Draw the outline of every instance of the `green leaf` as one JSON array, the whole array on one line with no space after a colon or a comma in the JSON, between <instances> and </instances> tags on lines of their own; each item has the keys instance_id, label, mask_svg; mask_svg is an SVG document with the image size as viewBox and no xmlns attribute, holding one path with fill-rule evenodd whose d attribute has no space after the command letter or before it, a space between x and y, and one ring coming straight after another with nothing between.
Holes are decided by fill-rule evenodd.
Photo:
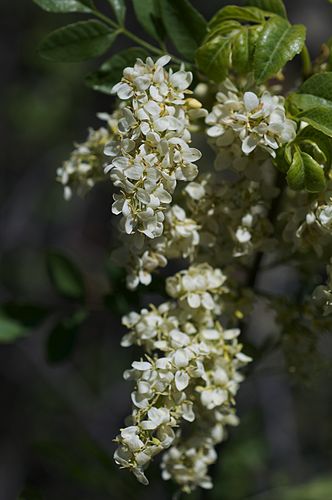
<instances>
[{"instance_id":1,"label":"green leaf","mask_svg":"<svg viewBox=\"0 0 332 500\"><path fill-rule=\"evenodd\" d=\"M308 109L297 115L297 118L306 122L316 129L322 132L328 136L332 138L332 112L330 107L322 106L318 106L313 108Z\"/></svg>"},{"instance_id":2,"label":"green leaf","mask_svg":"<svg viewBox=\"0 0 332 500\"><path fill-rule=\"evenodd\" d=\"M145 59L148 55L144 49L137 47L133 47L117 53L108 61L103 64L99 70L88 75L86 79L86 84L95 90L108 94L111 94L112 87L121 80L124 68L128 66L133 66L138 58Z\"/></svg>"},{"instance_id":3,"label":"green leaf","mask_svg":"<svg viewBox=\"0 0 332 500\"><path fill-rule=\"evenodd\" d=\"M293 160L287 174L287 182L292 189L297 190L305 189L309 192L313 192L313 193L322 191L325 187L326 183L324 172L324 170L311 156L299 150L294 153Z\"/></svg>"},{"instance_id":4,"label":"green leaf","mask_svg":"<svg viewBox=\"0 0 332 500\"><path fill-rule=\"evenodd\" d=\"M9 318L2 313L0 313L0 343L8 343L13 342L18 339L26 335L27 328L19 322Z\"/></svg>"},{"instance_id":5,"label":"green leaf","mask_svg":"<svg viewBox=\"0 0 332 500\"><path fill-rule=\"evenodd\" d=\"M93 3L88 0L33 0L37 5L43 9L48 12L57 13L67 13L74 12L91 13L93 10Z\"/></svg>"},{"instance_id":6,"label":"green leaf","mask_svg":"<svg viewBox=\"0 0 332 500\"><path fill-rule=\"evenodd\" d=\"M108 0L120 25L123 25L124 23L126 11L126 7L125 2L124 0Z\"/></svg>"},{"instance_id":7,"label":"green leaf","mask_svg":"<svg viewBox=\"0 0 332 500\"><path fill-rule=\"evenodd\" d=\"M1 310L6 316L12 320L17 321L26 327L29 328L39 325L48 315L50 311L46 307L34 304L30 304L26 302L17 302L11 301L6 303L1 306Z\"/></svg>"},{"instance_id":8,"label":"green leaf","mask_svg":"<svg viewBox=\"0 0 332 500\"><path fill-rule=\"evenodd\" d=\"M332 107L332 102L317 96L309 94L293 93L287 97L287 101L292 105L295 105L297 113L299 109L300 110L305 110L319 106L325 106Z\"/></svg>"},{"instance_id":9,"label":"green leaf","mask_svg":"<svg viewBox=\"0 0 332 500\"><path fill-rule=\"evenodd\" d=\"M135 14L139 22L146 32L154 38L160 41L164 38L165 30L162 21L161 16L161 12L159 4L157 0L132 0Z\"/></svg>"},{"instance_id":10,"label":"green leaf","mask_svg":"<svg viewBox=\"0 0 332 500\"><path fill-rule=\"evenodd\" d=\"M101 22L92 20L75 23L59 29L51 33L45 38L40 47L40 54L46 59L59 62L77 62L101 55L111 46L117 34L110 28Z\"/></svg>"},{"instance_id":11,"label":"green leaf","mask_svg":"<svg viewBox=\"0 0 332 500\"><path fill-rule=\"evenodd\" d=\"M180 54L187 58L190 62L194 60L195 52L202 41L206 33L206 21L198 11L192 6L188 0L168 0L160 2L162 17L165 26L169 37Z\"/></svg>"},{"instance_id":12,"label":"green leaf","mask_svg":"<svg viewBox=\"0 0 332 500\"><path fill-rule=\"evenodd\" d=\"M318 163L323 163L327 166L330 167L332 159L331 139L321 132L310 126L306 126L308 127L303 128L296 138L296 142L300 144L300 148L304 151L311 155Z\"/></svg>"},{"instance_id":13,"label":"green leaf","mask_svg":"<svg viewBox=\"0 0 332 500\"><path fill-rule=\"evenodd\" d=\"M254 72L257 82L261 83L277 74L284 66L287 62L294 58L296 54L300 53L304 45L306 29L303 25L295 25L291 26L286 20L278 16L274 16L266 23L262 31L258 40L254 58Z\"/></svg>"},{"instance_id":14,"label":"green leaf","mask_svg":"<svg viewBox=\"0 0 332 500\"><path fill-rule=\"evenodd\" d=\"M57 292L65 297L76 299L83 299L85 294L85 290L82 276L78 268L65 256L57 252L50 252L47 256L47 264L50 280Z\"/></svg>"},{"instance_id":15,"label":"green leaf","mask_svg":"<svg viewBox=\"0 0 332 500\"><path fill-rule=\"evenodd\" d=\"M211 19L208 25L209 30L213 30L219 26L223 21L230 20L235 20L243 22L260 23L264 22L267 13L264 13L262 10L255 7L226 6L218 11L216 15Z\"/></svg>"},{"instance_id":16,"label":"green leaf","mask_svg":"<svg viewBox=\"0 0 332 500\"><path fill-rule=\"evenodd\" d=\"M305 81L301 86L298 92L302 94L308 94L316 96L332 102L332 72L325 72L323 73L319 73L312 76Z\"/></svg>"},{"instance_id":17,"label":"green leaf","mask_svg":"<svg viewBox=\"0 0 332 500\"><path fill-rule=\"evenodd\" d=\"M234 35L232 43L231 63L231 67L239 74L246 73L251 71L252 63L256 42L259 35L258 30L250 28L251 27L243 26L241 31Z\"/></svg>"},{"instance_id":18,"label":"green leaf","mask_svg":"<svg viewBox=\"0 0 332 500\"><path fill-rule=\"evenodd\" d=\"M85 310L78 311L71 317L61 321L54 327L49 336L47 342L47 358L49 362L54 363L60 362L66 360L73 352L78 333L81 325L88 315Z\"/></svg>"},{"instance_id":19,"label":"green leaf","mask_svg":"<svg viewBox=\"0 0 332 500\"><path fill-rule=\"evenodd\" d=\"M325 72L323 73L315 74L303 83L299 89L298 92L290 94L287 99L290 104L295 106L296 110L306 111L312 108L321 107L332 107L332 72Z\"/></svg>"},{"instance_id":20,"label":"green leaf","mask_svg":"<svg viewBox=\"0 0 332 500\"><path fill-rule=\"evenodd\" d=\"M221 36L216 36L199 48L196 54L196 58L198 66L210 79L219 82L223 81L227 75L230 63L231 51L231 45L228 38Z\"/></svg>"},{"instance_id":21,"label":"green leaf","mask_svg":"<svg viewBox=\"0 0 332 500\"><path fill-rule=\"evenodd\" d=\"M219 82L223 81L227 75L230 68L241 74L246 72L251 68L255 45L259 33L257 27L249 26L242 26L235 21L225 21L220 24L218 29L207 37L206 41L198 50L196 54L196 58L199 69L207 75L212 80Z\"/></svg>"},{"instance_id":22,"label":"green leaf","mask_svg":"<svg viewBox=\"0 0 332 500\"><path fill-rule=\"evenodd\" d=\"M247 5L254 6L266 11L276 14L282 17L287 19L287 14L286 9L282 0L247 0Z\"/></svg>"}]
</instances>

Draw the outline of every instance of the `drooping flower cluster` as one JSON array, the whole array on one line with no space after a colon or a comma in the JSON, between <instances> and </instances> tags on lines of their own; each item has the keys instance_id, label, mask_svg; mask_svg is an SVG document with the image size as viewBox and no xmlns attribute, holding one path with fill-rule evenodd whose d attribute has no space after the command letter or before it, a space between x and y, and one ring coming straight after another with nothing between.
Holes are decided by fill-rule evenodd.
<instances>
[{"instance_id":1,"label":"drooping flower cluster","mask_svg":"<svg viewBox=\"0 0 332 500\"><path fill-rule=\"evenodd\" d=\"M207 131L208 136L214 139L217 147L222 149L223 153L243 164L243 156L253 153L258 146L275 158L275 151L282 145L290 142L296 137L296 123L286 117L283 97L275 95L266 90L259 97L252 91L242 93L228 80L224 83L225 91L216 93L217 103L206 118L206 122L209 127Z\"/></svg>"},{"instance_id":2,"label":"drooping flower cluster","mask_svg":"<svg viewBox=\"0 0 332 500\"><path fill-rule=\"evenodd\" d=\"M111 141L105 148L105 152L112 160L105 171L109 172L114 185L120 188L121 193L114 195L113 214L123 214L122 228L127 235L139 232L152 239L162 235L164 226L165 211L169 205L178 180L189 181L194 179L198 173L195 163L201 156L200 150L189 146L191 139L189 128L189 120L191 116L204 116L205 112L200 109L201 105L197 100L185 98L192 80L192 74L181 69L177 72L167 71L164 67L170 60L170 56L163 56L155 62L149 57L145 63L139 59L133 67L125 68L121 82L114 86L113 91L126 104L122 111L123 115L118 124L120 137Z\"/></svg>"},{"instance_id":3,"label":"drooping flower cluster","mask_svg":"<svg viewBox=\"0 0 332 500\"><path fill-rule=\"evenodd\" d=\"M125 378L135 380L135 389L132 396L134 407L129 421L130 425L122 430L117 439L119 446L115 453L115 460L120 466L130 469L141 482L148 484L144 472L152 458L175 443L163 465L165 478L171 475L186 492L199 484L204 487L208 485L208 480L203 480L199 469L195 478L192 471L181 478L176 473L172 473L174 459L181 444L181 425L194 422L203 412L210 420L209 436L199 444L213 457L213 446L223 438L223 429L234 412L234 397L243 378L239 371L250 359L242 353L237 338L239 329L224 329L217 318L222 308L222 295L226 293L225 277L221 271L202 263L167 279L167 292L174 300L150 309L143 309L140 314L132 313L124 318L124 324L131 330L123 337L122 346L136 344L143 347L147 352L145 359L132 364L132 369L125 373ZM182 452L178 462L181 467Z\"/></svg>"}]
</instances>

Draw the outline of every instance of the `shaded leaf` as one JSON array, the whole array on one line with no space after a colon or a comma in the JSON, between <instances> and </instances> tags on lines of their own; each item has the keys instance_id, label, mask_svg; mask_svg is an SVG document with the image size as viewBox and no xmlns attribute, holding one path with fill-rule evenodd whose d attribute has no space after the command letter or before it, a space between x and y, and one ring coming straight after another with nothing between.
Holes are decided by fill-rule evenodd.
<instances>
[{"instance_id":1,"label":"shaded leaf","mask_svg":"<svg viewBox=\"0 0 332 500\"><path fill-rule=\"evenodd\" d=\"M47 256L47 264L50 280L57 292L65 297L76 299L83 299L85 292L84 284L82 276L79 270L73 262L63 255L57 252L50 252Z\"/></svg>"},{"instance_id":2,"label":"shaded leaf","mask_svg":"<svg viewBox=\"0 0 332 500\"><path fill-rule=\"evenodd\" d=\"M78 311L71 317L61 321L57 324L48 336L47 345L47 358L49 362L54 363L64 361L70 357L73 352L81 324L83 323L87 316L86 310Z\"/></svg>"},{"instance_id":3,"label":"shaded leaf","mask_svg":"<svg viewBox=\"0 0 332 500\"><path fill-rule=\"evenodd\" d=\"M46 59L59 62L77 62L101 55L112 45L117 33L103 23L93 20L84 21L69 25L52 32L45 38L40 47L40 54Z\"/></svg>"},{"instance_id":4,"label":"shaded leaf","mask_svg":"<svg viewBox=\"0 0 332 500\"><path fill-rule=\"evenodd\" d=\"M27 329L24 325L17 321L9 318L0 312L0 343L10 343L15 341L20 338L25 336Z\"/></svg>"},{"instance_id":5,"label":"shaded leaf","mask_svg":"<svg viewBox=\"0 0 332 500\"><path fill-rule=\"evenodd\" d=\"M50 311L45 307L39 305L31 304L24 302L16 302L12 301L6 303L1 306L1 309L8 318L15 320L19 322L26 327L30 328L36 326L46 318Z\"/></svg>"},{"instance_id":6,"label":"shaded leaf","mask_svg":"<svg viewBox=\"0 0 332 500\"><path fill-rule=\"evenodd\" d=\"M86 79L87 85L98 91L108 94L111 94L112 87L121 80L124 68L128 66L133 66L135 63L137 58L141 58L143 59L147 57L147 53L144 49L137 47L133 47L120 52L116 53L111 59L103 64L99 70L88 75Z\"/></svg>"},{"instance_id":7,"label":"shaded leaf","mask_svg":"<svg viewBox=\"0 0 332 500\"><path fill-rule=\"evenodd\" d=\"M282 0L246 0L246 4L251 6L255 6L261 9L278 15L282 17L287 19L287 14L286 9Z\"/></svg>"},{"instance_id":8,"label":"shaded leaf","mask_svg":"<svg viewBox=\"0 0 332 500\"><path fill-rule=\"evenodd\" d=\"M294 58L296 54L300 53L304 45L306 30L303 25L291 25L284 19L278 16L274 16L266 22L258 40L254 60L254 72L257 82L260 83L276 75L284 66L287 62Z\"/></svg>"},{"instance_id":9,"label":"shaded leaf","mask_svg":"<svg viewBox=\"0 0 332 500\"><path fill-rule=\"evenodd\" d=\"M33 0L37 5L43 9L48 12L57 13L64 13L77 12L88 13L92 12L93 8L93 3L89 0Z\"/></svg>"},{"instance_id":10,"label":"shaded leaf","mask_svg":"<svg viewBox=\"0 0 332 500\"><path fill-rule=\"evenodd\" d=\"M111 6L120 25L123 25L124 23L126 11L126 7L125 2L124 0L108 0Z\"/></svg>"},{"instance_id":11,"label":"shaded leaf","mask_svg":"<svg viewBox=\"0 0 332 500\"><path fill-rule=\"evenodd\" d=\"M297 190L305 189L309 192L319 192L323 190L326 183L324 174L324 170L311 156L304 152L298 150L294 153L293 160L287 174L287 182L292 189Z\"/></svg>"},{"instance_id":12,"label":"shaded leaf","mask_svg":"<svg viewBox=\"0 0 332 500\"><path fill-rule=\"evenodd\" d=\"M163 21L169 37L178 51L178 52L191 61L194 59L195 52L202 41L206 33L206 21L198 11L192 6L188 0L170 0L166 1L161 1L160 4Z\"/></svg>"},{"instance_id":13,"label":"shaded leaf","mask_svg":"<svg viewBox=\"0 0 332 500\"><path fill-rule=\"evenodd\" d=\"M146 32L153 37L158 40L164 39L165 29L162 22L161 16L161 12L158 0L132 0L135 14L139 22Z\"/></svg>"}]
</instances>

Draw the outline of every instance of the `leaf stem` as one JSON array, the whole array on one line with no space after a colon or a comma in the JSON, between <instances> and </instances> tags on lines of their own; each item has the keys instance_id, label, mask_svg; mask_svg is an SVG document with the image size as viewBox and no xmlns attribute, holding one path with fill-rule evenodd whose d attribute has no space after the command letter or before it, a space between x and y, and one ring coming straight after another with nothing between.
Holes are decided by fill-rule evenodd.
<instances>
[{"instance_id":1,"label":"leaf stem","mask_svg":"<svg viewBox=\"0 0 332 500\"><path fill-rule=\"evenodd\" d=\"M164 49L160 49L149 43L144 40L133 33L123 26L118 24L114 21L102 13L95 9L93 12L94 15L107 24L116 29L119 34L122 34L150 52L150 53L155 54L160 56L165 54L168 52L166 48ZM173 55L169 54L172 58L172 60L178 64L182 64L184 63L188 66L192 67L194 65L186 61L184 61Z\"/></svg>"},{"instance_id":2,"label":"leaf stem","mask_svg":"<svg viewBox=\"0 0 332 500\"><path fill-rule=\"evenodd\" d=\"M304 45L301 54L303 69L303 75L305 78L309 77L312 73L312 67L311 58L308 49L306 45Z\"/></svg>"}]
</instances>

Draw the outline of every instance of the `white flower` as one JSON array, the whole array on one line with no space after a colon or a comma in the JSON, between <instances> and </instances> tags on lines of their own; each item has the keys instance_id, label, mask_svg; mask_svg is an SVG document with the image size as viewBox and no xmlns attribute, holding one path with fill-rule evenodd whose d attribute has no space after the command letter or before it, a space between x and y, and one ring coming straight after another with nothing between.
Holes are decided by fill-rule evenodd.
<instances>
[{"instance_id":1,"label":"white flower","mask_svg":"<svg viewBox=\"0 0 332 500\"><path fill-rule=\"evenodd\" d=\"M148 410L148 420L143 420L140 425L143 429L147 430L151 430L155 429L163 424L168 423L170 420L170 413L168 409L166 408L157 408L153 407Z\"/></svg>"},{"instance_id":2,"label":"white flower","mask_svg":"<svg viewBox=\"0 0 332 500\"><path fill-rule=\"evenodd\" d=\"M84 143L77 144L69 159L63 163L61 167L57 169L57 181L61 183L64 187L64 199L69 200L72 196L73 192L83 196L98 182L107 178L104 172L104 167L105 161L104 150L105 146L116 132L112 126L119 112L117 111L111 116L107 115L108 127L103 127L97 130L90 129L88 137Z\"/></svg>"},{"instance_id":3,"label":"white flower","mask_svg":"<svg viewBox=\"0 0 332 500\"><path fill-rule=\"evenodd\" d=\"M129 235L139 232L148 238L153 239L160 237L164 229L164 214L172 200L172 196L178 180L191 181L196 177L198 171L195 163L201 156L200 151L189 146L191 139L189 128L192 108L196 109L198 101L193 99L187 101L185 97L192 80L192 74L181 69L173 74L172 68L167 71L164 67L170 60L170 56L163 56L155 62L149 57L144 64L139 58L134 66L125 68L122 81L114 86L113 91L122 100L127 101L122 109L122 116L118 123L119 137L117 142L113 140L105 147L105 154L111 156L112 162L104 168L106 173L110 173L111 180L121 191L121 195L115 195L112 210L114 214L123 216L122 230Z\"/></svg>"},{"instance_id":4,"label":"white flower","mask_svg":"<svg viewBox=\"0 0 332 500\"><path fill-rule=\"evenodd\" d=\"M125 372L124 377L134 381L135 386L132 395L133 409L129 427L123 429L117 439L119 447L115 455L116 462L132 471L138 479L146 485L147 480L143 471L156 454L170 447L181 434L181 422L185 421L194 427L201 424L200 412L205 411L204 418L208 418L205 427L210 435L194 445L178 444L170 450L163 463L164 479L171 477L180 484L184 491L190 491L197 486L210 487L211 483L206 473L208 465L215 460L214 445L225 437L224 426L231 423L224 419L234 405L234 397L243 378L238 370L251 360L241 353L241 346L236 339L240 332L236 329L224 330L217 318L221 296L228 291L224 285L226 278L222 272L205 264L200 264L178 273L167 281L167 291L175 300L161 304L158 308L142 309L140 314L131 313L123 318L123 323L131 330L125 336L122 345L126 346L136 344L143 347L147 352L146 360L134 361L131 369ZM192 467L187 469L188 460Z\"/></svg>"},{"instance_id":5,"label":"white flower","mask_svg":"<svg viewBox=\"0 0 332 500\"><path fill-rule=\"evenodd\" d=\"M275 156L275 150L282 145L293 141L296 135L296 123L286 117L283 97L272 95L266 90L259 96L252 92L245 92L241 94L235 87L228 91L226 87L225 92L219 92L216 97L218 102L207 117L206 122L208 126L207 134L216 142L216 146L223 149L232 145L238 137L241 142L242 153L249 156L258 146L268 152L271 156ZM240 151L236 156L241 157ZM233 154L237 151L233 148ZM236 157L231 161L235 162Z\"/></svg>"}]
</instances>

